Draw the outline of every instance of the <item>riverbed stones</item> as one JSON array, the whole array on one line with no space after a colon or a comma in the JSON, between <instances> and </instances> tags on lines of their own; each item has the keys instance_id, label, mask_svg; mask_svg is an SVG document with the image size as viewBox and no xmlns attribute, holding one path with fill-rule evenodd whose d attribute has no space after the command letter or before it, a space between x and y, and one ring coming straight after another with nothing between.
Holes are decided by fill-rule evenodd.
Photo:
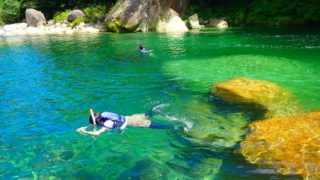
<instances>
[{"instance_id":1,"label":"riverbed stones","mask_svg":"<svg viewBox=\"0 0 320 180\"><path fill-rule=\"evenodd\" d=\"M42 12L38 11L34 9L27 9L25 12L26 22L28 25L29 26L37 27L38 25L45 24L46 22L46 20Z\"/></svg>"},{"instance_id":2,"label":"riverbed stones","mask_svg":"<svg viewBox=\"0 0 320 180\"><path fill-rule=\"evenodd\" d=\"M179 14L175 11L173 9L169 9L169 11L161 17L157 25L156 30L157 32L162 33L169 33L184 32L188 31L188 29L185 24L179 16Z\"/></svg>"},{"instance_id":3,"label":"riverbed stones","mask_svg":"<svg viewBox=\"0 0 320 180\"><path fill-rule=\"evenodd\" d=\"M84 17L84 13L80 10L74 10L68 14L67 17L67 21L69 22L73 22L75 19Z\"/></svg>"},{"instance_id":4,"label":"riverbed stones","mask_svg":"<svg viewBox=\"0 0 320 180\"><path fill-rule=\"evenodd\" d=\"M305 179L320 179L320 115L320 111L312 112L287 117L275 118L255 122L249 125L251 133L247 135L245 139L241 144L240 153L251 163L265 166L266 165L273 167L280 173L285 175L294 174L302 175Z\"/></svg>"},{"instance_id":5,"label":"riverbed stones","mask_svg":"<svg viewBox=\"0 0 320 180\"><path fill-rule=\"evenodd\" d=\"M187 22L188 28L193 29L200 29L201 27L199 23L198 16L199 15L195 14L189 17Z\"/></svg>"},{"instance_id":6,"label":"riverbed stones","mask_svg":"<svg viewBox=\"0 0 320 180\"><path fill-rule=\"evenodd\" d=\"M264 80L258 80L246 78L235 78L216 84L214 84L211 89L211 93L218 96L222 98L226 101L233 103L242 104L252 105L256 107L261 108L265 110L264 118L268 118L280 116L281 117L289 115L294 114L298 111L298 106L294 103L289 100L294 96L283 88L271 82Z\"/></svg>"}]
</instances>

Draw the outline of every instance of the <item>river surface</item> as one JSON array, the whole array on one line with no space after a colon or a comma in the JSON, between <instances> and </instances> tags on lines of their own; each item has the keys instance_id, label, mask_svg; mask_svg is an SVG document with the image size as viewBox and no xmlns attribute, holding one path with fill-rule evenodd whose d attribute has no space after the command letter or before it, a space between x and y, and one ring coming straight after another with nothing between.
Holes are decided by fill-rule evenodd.
<instances>
[{"instance_id":1,"label":"river surface","mask_svg":"<svg viewBox=\"0 0 320 180\"><path fill-rule=\"evenodd\" d=\"M134 33L130 34L118 34L104 33L93 35L18 37L0 38L0 119L1 123L0 134L0 179L18 179L22 178L39 179L225 179L302 179L298 176L284 176L277 174L271 167L262 167L250 164L238 153L239 143L247 132L248 118L237 120L235 107L227 105L220 106L221 101L214 100L208 93L212 85L230 78L239 77L268 80L283 87L295 95L295 99L306 112L320 109L320 29L295 28L230 28L226 30L207 29L180 34ZM110 111L125 115L145 112L160 104L168 105L150 119L155 122L173 126L173 129L156 129L128 127L124 132L106 132L97 137L77 133L75 129L88 124L89 108L99 111ZM216 119L211 117L221 117L217 139L213 138L211 143L192 139L183 131L184 127L194 128L204 118L214 124ZM150 54L141 54L136 50L140 43L153 50Z\"/></svg>"}]
</instances>

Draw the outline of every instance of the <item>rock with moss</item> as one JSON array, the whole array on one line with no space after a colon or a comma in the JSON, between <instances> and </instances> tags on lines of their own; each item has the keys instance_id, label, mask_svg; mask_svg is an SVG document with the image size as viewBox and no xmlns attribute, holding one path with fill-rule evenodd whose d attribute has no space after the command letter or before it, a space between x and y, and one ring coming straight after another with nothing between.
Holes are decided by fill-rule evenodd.
<instances>
[{"instance_id":1,"label":"rock with moss","mask_svg":"<svg viewBox=\"0 0 320 180\"><path fill-rule=\"evenodd\" d=\"M106 26L108 30L115 32L128 32L143 31L147 31L153 27L156 22L156 17L160 15L161 11L161 6L158 0L139 1L129 0L119 0L108 13L105 19Z\"/></svg>"},{"instance_id":2,"label":"rock with moss","mask_svg":"<svg viewBox=\"0 0 320 180\"><path fill-rule=\"evenodd\" d=\"M279 118L274 118L261 121L256 121L249 126L251 133L247 135L245 139L241 144L240 153L251 163L264 166L270 166L276 169L280 173L285 175L292 174L302 175L305 179L320 179L320 133L320 111L314 112Z\"/></svg>"},{"instance_id":3,"label":"rock with moss","mask_svg":"<svg viewBox=\"0 0 320 180\"><path fill-rule=\"evenodd\" d=\"M264 110L264 118L281 117L294 114L299 112L299 108L296 103L292 101L293 95L283 88L271 82L263 80L257 80L246 78L235 78L216 84L214 84L211 89L211 93L216 95L231 103L244 104Z\"/></svg>"},{"instance_id":4,"label":"rock with moss","mask_svg":"<svg viewBox=\"0 0 320 180\"><path fill-rule=\"evenodd\" d=\"M38 25L42 25L46 23L46 20L42 12L38 11L34 9L28 9L25 11L26 23L29 25L27 26L37 27Z\"/></svg>"},{"instance_id":5,"label":"rock with moss","mask_svg":"<svg viewBox=\"0 0 320 180\"><path fill-rule=\"evenodd\" d=\"M115 32L133 32L155 30L160 17L164 16L168 12L170 7L175 6L181 3L176 3L184 0L165 1L157 0L143 0L139 1L131 0L119 0L111 9L106 16L105 21L106 26L108 30Z\"/></svg>"},{"instance_id":6,"label":"rock with moss","mask_svg":"<svg viewBox=\"0 0 320 180\"><path fill-rule=\"evenodd\" d=\"M84 17L84 13L80 10L74 10L67 15L67 20L68 22L72 22L77 19L82 19Z\"/></svg>"}]
</instances>

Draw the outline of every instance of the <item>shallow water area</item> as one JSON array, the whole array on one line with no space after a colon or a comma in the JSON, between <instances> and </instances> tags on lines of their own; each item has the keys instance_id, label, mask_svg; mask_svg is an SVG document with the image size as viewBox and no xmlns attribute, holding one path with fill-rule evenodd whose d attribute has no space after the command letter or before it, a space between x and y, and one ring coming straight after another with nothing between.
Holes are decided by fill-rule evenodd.
<instances>
[{"instance_id":1,"label":"shallow water area","mask_svg":"<svg viewBox=\"0 0 320 180\"><path fill-rule=\"evenodd\" d=\"M247 132L246 128L250 121L250 115L242 111L241 107L236 107L211 97L208 92L212 84L234 77L244 77L267 80L282 86L294 95L294 99L306 112L320 109L320 34L318 30L305 28L292 29L280 28L230 28L226 30L208 29L181 34L167 34L147 33L119 34L105 33L90 35L18 37L0 38L0 82L2 86L0 93L0 118L2 126L0 136L0 177L5 179L14 178L68 179L72 177L102 179L207 179L241 179L302 178L298 176L284 176L277 174L273 168L251 165L237 153L240 141ZM174 129L153 129L128 127L123 133L107 132L97 137L78 134L75 129L88 124L88 109L93 107L95 111L111 111L126 115L145 112L162 103L170 104L151 118L156 122L174 126ZM188 135L182 131L185 126L195 129L194 135L201 138L201 133L210 133L209 138L203 139ZM153 50L151 54L140 54L137 49L139 44L143 44L146 48Z\"/></svg>"}]
</instances>

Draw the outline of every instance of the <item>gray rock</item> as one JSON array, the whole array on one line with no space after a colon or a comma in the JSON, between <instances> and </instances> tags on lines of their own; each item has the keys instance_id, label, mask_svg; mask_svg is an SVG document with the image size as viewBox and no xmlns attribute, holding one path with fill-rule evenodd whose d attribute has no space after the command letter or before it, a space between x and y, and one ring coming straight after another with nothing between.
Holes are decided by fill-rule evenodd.
<instances>
[{"instance_id":1,"label":"gray rock","mask_svg":"<svg viewBox=\"0 0 320 180\"><path fill-rule=\"evenodd\" d=\"M191 16L188 18L187 24L188 28L193 29L200 29L201 27L199 23L198 16L199 15L195 14Z\"/></svg>"},{"instance_id":2,"label":"gray rock","mask_svg":"<svg viewBox=\"0 0 320 180\"><path fill-rule=\"evenodd\" d=\"M46 20L42 12L38 11L34 9L28 9L25 11L26 21L26 22L28 25L29 26L37 27L37 25L41 24L45 24L46 22Z\"/></svg>"},{"instance_id":3,"label":"gray rock","mask_svg":"<svg viewBox=\"0 0 320 180\"><path fill-rule=\"evenodd\" d=\"M70 22L74 21L77 17L78 18L84 17L84 13L80 10L74 10L68 14L67 17L67 21Z\"/></svg>"}]
</instances>

